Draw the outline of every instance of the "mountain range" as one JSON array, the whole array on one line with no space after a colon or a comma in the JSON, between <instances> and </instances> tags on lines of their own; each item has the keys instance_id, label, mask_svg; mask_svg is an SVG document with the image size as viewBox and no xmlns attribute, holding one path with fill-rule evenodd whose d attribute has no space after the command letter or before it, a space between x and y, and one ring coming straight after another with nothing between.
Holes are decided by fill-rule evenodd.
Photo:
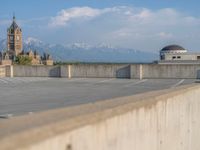
<instances>
[{"instance_id":1,"label":"mountain range","mask_svg":"<svg viewBox=\"0 0 200 150\"><path fill-rule=\"evenodd\" d=\"M38 53L42 55L45 51L46 52L52 55L52 56L55 61L74 62L110 62L125 63L144 62L151 62L158 59L158 54L149 52L136 50L127 48L119 48L111 46L112 45L101 44L93 46L86 43L75 43L67 45L55 44L54 45L46 43L40 40L30 37L25 40L24 39L23 47L25 51L32 49L33 51L37 49ZM1 41L0 39L0 49L1 51L6 50L6 39L2 39Z\"/></svg>"}]
</instances>

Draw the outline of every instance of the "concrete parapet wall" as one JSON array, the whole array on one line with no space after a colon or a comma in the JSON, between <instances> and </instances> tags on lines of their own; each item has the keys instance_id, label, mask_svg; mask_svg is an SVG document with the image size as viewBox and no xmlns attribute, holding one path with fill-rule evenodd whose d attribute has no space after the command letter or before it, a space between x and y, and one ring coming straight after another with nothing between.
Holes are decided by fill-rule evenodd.
<instances>
[{"instance_id":1,"label":"concrete parapet wall","mask_svg":"<svg viewBox=\"0 0 200 150\"><path fill-rule=\"evenodd\" d=\"M132 64L130 67L130 78L135 79L139 79L141 77L142 73L140 70L142 68L140 67L144 65L134 64Z\"/></svg>"},{"instance_id":2,"label":"concrete parapet wall","mask_svg":"<svg viewBox=\"0 0 200 150\"><path fill-rule=\"evenodd\" d=\"M142 74L143 78L183 78L188 79L186 78L191 78L195 79L196 78L200 78L200 65L195 64L191 65L174 65L176 64L171 65L167 65L149 64L144 64L142 68Z\"/></svg>"},{"instance_id":3,"label":"concrete parapet wall","mask_svg":"<svg viewBox=\"0 0 200 150\"><path fill-rule=\"evenodd\" d=\"M77 77L84 78L130 78L130 65L120 65L116 64L111 65L97 64L79 64L77 65L72 65L52 66L14 66L14 76L17 77L58 77L75 78L79 78Z\"/></svg>"},{"instance_id":4,"label":"concrete parapet wall","mask_svg":"<svg viewBox=\"0 0 200 150\"><path fill-rule=\"evenodd\" d=\"M123 65L113 64L109 65L103 64L82 64L78 65L71 65L71 75L72 79L74 77L89 78L87 77L100 78L130 78L130 65Z\"/></svg>"},{"instance_id":5,"label":"concrete parapet wall","mask_svg":"<svg viewBox=\"0 0 200 150\"><path fill-rule=\"evenodd\" d=\"M18 65L14 65L13 68L14 77L60 77L60 66L38 66L40 65L36 66L26 66Z\"/></svg>"},{"instance_id":6,"label":"concrete parapet wall","mask_svg":"<svg viewBox=\"0 0 200 150\"><path fill-rule=\"evenodd\" d=\"M60 77L65 78L69 78L69 65L64 65L60 66Z\"/></svg>"},{"instance_id":7,"label":"concrete parapet wall","mask_svg":"<svg viewBox=\"0 0 200 150\"><path fill-rule=\"evenodd\" d=\"M148 79L155 78L160 79L175 78L186 79L190 78L193 79L200 78L200 65L196 64L188 64L190 65L184 64L167 64L129 64L76 64L78 65L73 64L73 65L51 66L17 66L17 65L13 67L13 75L16 77L53 77L76 78L122 78L143 79L143 78Z\"/></svg>"},{"instance_id":8,"label":"concrete parapet wall","mask_svg":"<svg viewBox=\"0 0 200 150\"><path fill-rule=\"evenodd\" d=\"M128 150L132 149L139 150L199 150L200 144L199 140L200 138L200 103L199 99L200 95L200 85L191 85L174 89L170 89L162 91L147 93L139 95L118 98L80 106L50 111L32 115L6 120L0 124L0 141L1 149L30 150L53 150L57 149L62 150Z\"/></svg>"}]
</instances>

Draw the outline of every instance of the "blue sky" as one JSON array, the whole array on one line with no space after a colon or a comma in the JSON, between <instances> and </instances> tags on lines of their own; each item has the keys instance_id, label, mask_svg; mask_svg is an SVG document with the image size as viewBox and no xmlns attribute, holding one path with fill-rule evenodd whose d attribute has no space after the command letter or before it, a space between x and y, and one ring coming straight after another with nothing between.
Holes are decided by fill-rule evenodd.
<instances>
[{"instance_id":1,"label":"blue sky","mask_svg":"<svg viewBox=\"0 0 200 150\"><path fill-rule=\"evenodd\" d=\"M15 12L18 24L22 27L24 39L31 37L36 38L51 44L57 44L83 43L87 43L92 45L96 45L103 43L119 47L125 47L148 51L156 51L164 46L168 44L179 44L191 50L195 51L200 50L200 9L197 7L200 6L200 1L196 0L39 0L14 0L10 1L6 0L0 0L0 38L6 38L6 28L10 25L13 12Z\"/></svg>"}]
</instances>

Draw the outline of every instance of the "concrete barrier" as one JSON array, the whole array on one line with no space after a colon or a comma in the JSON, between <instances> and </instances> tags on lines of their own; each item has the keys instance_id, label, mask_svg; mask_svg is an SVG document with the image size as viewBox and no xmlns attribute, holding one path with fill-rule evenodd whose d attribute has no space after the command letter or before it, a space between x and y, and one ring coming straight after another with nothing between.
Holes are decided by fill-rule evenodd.
<instances>
[{"instance_id":1,"label":"concrete barrier","mask_svg":"<svg viewBox=\"0 0 200 150\"><path fill-rule=\"evenodd\" d=\"M184 64L145 64L132 64L131 67L131 78L143 79L174 79L200 79L200 65L196 64L188 64L190 65Z\"/></svg>"},{"instance_id":2,"label":"concrete barrier","mask_svg":"<svg viewBox=\"0 0 200 150\"><path fill-rule=\"evenodd\" d=\"M69 78L69 73L70 73L72 72L68 70L71 70L69 69L70 65L64 65L60 66L60 77L65 78Z\"/></svg>"},{"instance_id":3,"label":"concrete barrier","mask_svg":"<svg viewBox=\"0 0 200 150\"><path fill-rule=\"evenodd\" d=\"M200 71L200 65L196 64L185 65L171 64L167 65L151 64L144 64L142 68L142 74L143 78L148 78L146 79L155 78L164 78L162 79L171 78L180 78L189 79L187 78L195 79L200 77L198 72Z\"/></svg>"},{"instance_id":4,"label":"concrete barrier","mask_svg":"<svg viewBox=\"0 0 200 150\"><path fill-rule=\"evenodd\" d=\"M60 72L61 74L60 67L61 66L26 66L18 65L14 65L13 67L13 71L14 77L60 77Z\"/></svg>"},{"instance_id":5,"label":"concrete barrier","mask_svg":"<svg viewBox=\"0 0 200 150\"><path fill-rule=\"evenodd\" d=\"M141 70L141 66L144 66L141 64L132 64L130 67L130 78L135 79L142 79L143 77L143 71Z\"/></svg>"},{"instance_id":6,"label":"concrete barrier","mask_svg":"<svg viewBox=\"0 0 200 150\"><path fill-rule=\"evenodd\" d=\"M130 65L122 65L114 64L110 65L102 64L78 64L76 65L72 65L52 66L14 66L14 76L17 77L57 77L76 78L123 78L130 78Z\"/></svg>"},{"instance_id":7,"label":"concrete barrier","mask_svg":"<svg viewBox=\"0 0 200 150\"><path fill-rule=\"evenodd\" d=\"M146 79L156 78L157 79L170 79L174 78L187 79L196 79L196 78L200 79L200 65L196 64L188 64L190 65L184 64L149 64L75 64L71 64L73 65L51 66L13 66L13 75L16 77L52 77L75 78L124 78L141 79L145 78Z\"/></svg>"},{"instance_id":8,"label":"concrete barrier","mask_svg":"<svg viewBox=\"0 0 200 150\"><path fill-rule=\"evenodd\" d=\"M26 150L53 150L57 149L62 150L128 150L132 149L137 150L199 150L200 144L199 140L200 138L200 103L199 99L200 95L200 85L195 85L186 86L177 88L131 96L109 100L78 106L45 112L42 113L19 117L8 120L1 121L0 126L0 145L2 150Z\"/></svg>"},{"instance_id":9,"label":"concrete barrier","mask_svg":"<svg viewBox=\"0 0 200 150\"><path fill-rule=\"evenodd\" d=\"M73 77L90 78L130 78L130 65L112 64L79 64L77 65L71 65L71 75L72 79Z\"/></svg>"}]
</instances>

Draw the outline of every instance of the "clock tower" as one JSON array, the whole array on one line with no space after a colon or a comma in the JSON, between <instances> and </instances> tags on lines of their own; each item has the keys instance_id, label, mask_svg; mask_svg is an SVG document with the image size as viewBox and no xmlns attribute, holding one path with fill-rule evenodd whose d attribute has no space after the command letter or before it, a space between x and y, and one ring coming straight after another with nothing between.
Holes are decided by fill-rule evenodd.
<instances>
[{"instance_id":1,"label":"clock tower","mask_svg":"<svg viewBox=\"0 0 200 150\"><path fill-rule=\"evenodd\" d=\"M13 17L13 21L11 25L7 30L7 47L10 57L13 58L16 56L18 56L22 51L23 44L22 43L22 32L21 28L17 25L16 20L14 15Z\"/></svg>"}]
</instances>

